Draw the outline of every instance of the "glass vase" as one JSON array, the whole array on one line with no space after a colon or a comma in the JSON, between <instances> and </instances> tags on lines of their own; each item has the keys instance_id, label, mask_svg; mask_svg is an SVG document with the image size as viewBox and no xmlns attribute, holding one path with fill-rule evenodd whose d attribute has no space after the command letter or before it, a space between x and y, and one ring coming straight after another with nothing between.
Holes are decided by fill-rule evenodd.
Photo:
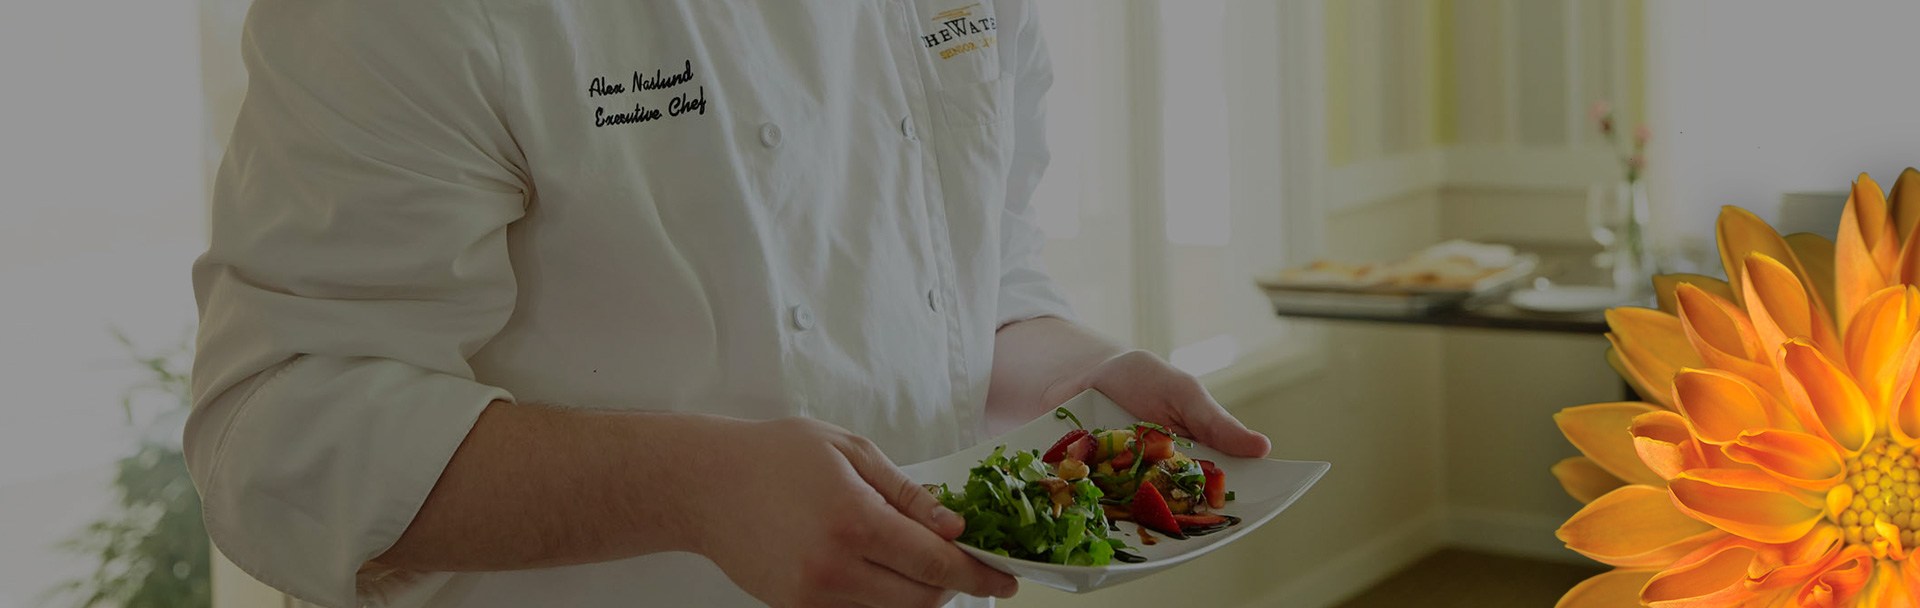
<instances>
[{"instance_id":1,"label":"glass vase","mask_svg":"<svg viewBox=\"0 0 1920 608\"><path fill-rule=\"evenodd\" d=\"M1629 293L1640 293L1651 291L1651 278L1657 272L1648 225L1651 215L1650 204L1644 181L1622 181L1611 185L1618 224L1617 236L1611 250L1613 283L1616 290Z\"/></svg>"}]
</instances>

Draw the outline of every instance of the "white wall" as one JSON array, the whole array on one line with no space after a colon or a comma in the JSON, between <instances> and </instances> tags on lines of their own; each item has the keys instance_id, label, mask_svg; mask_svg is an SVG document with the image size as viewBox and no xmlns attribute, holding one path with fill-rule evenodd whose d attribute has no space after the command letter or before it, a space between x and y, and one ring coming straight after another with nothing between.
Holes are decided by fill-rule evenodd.
<instances>
[{"instance_id":1,"label":"white wall","mask_svg":"<svg viewBox=\"0 0 1920 608\"><path fill-rule=\"evenodd\" d=\"M1920 22L1920 3L1897 0L1848 0L1832 2L1800 2L1785 0L1692 0L1647 3L1649 60L1648 104L1657 130L1652 187L1674 216L1665 226L1670 234L1709 235L1712 218L1721 204L1741 205L1774 220L1780 193L1790 191L1845 191L1855 175L1866 170L1888 187L1900 168L1920 163L1920 81L1914 77L1913 23Z\"/></svg>"}]
</instances>

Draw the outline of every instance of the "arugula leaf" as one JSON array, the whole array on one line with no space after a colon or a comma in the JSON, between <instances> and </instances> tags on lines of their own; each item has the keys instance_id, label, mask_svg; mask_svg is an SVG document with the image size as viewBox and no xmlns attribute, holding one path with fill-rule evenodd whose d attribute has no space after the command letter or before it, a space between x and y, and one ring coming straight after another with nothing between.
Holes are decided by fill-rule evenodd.
<instances>
[{"instance_id":1,"label":"arugula leaf","mask_svg":"<svg viewBox=\"0 0 1920 608\"><path fill-rule=\"evenodd\" d=\"M941 504L961 515L967 524L959 542L1011 557L1061 564L1098 566L1111 564L1115 550L1127 548L1123 542L1107 538L1107 520L1100 504L1103 494L1093 482L1082 478L1068 487L1074 502L1054 514L1052 498L1041 481L1051 476L1035 450L1009 453L1002 445L970 471L962 492L954 492L944 483L932 489Z\"/></svg>"}]
</instances>

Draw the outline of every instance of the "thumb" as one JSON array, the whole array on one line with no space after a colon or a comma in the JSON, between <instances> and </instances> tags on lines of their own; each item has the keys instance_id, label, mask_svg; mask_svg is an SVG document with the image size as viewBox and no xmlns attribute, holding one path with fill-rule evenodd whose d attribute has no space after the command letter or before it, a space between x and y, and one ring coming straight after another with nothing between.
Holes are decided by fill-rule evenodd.
<instances>
[{"instance_id":1,"label":"thumb","mask_svg":"<svg viewBox=\"0 0 1920 608\"><path fill-rule=\"evenodd\" d=\"M1251 458L1259 458L1267 456L1271 449L1271 441L1267 436L1249 429L1210 398L1191 408L1188 417L1190 423L1185 426L1196 435L1195 439L1208 446L1232 456Z\"/></svg>"},{"instance_id":2,"label":"thumb","mask_svg":"<svg viewBox=\"0 0 1920 608\"><path fill-rule=\"evenodd\" d=\"M843 447L842 451L861 478L900 513L922 524L946 540L954 540L964 531L965 522L959 515L941 505L931 492L911 479L897 467L870 441L860 438L853 446Z\"/></svg>"}]
</instances>

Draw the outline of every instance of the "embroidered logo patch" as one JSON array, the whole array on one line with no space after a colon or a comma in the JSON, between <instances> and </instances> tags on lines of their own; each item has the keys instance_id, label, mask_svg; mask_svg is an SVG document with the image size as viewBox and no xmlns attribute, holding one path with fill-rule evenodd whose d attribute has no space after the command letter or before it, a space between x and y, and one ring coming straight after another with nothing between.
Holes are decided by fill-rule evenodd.
<instances>
[{"instance_id":1,"label":"embroidered logo patch","mask_svg":"<svg viewBox=\"0 0 1920 608\"><path fill-rule=\"evenodd\" d=\"M925 47L935 52L943 60L994 46L997 36L997 23L992 15L977 15L981 6L979 2L940 12L932 18L933 28L921 37Z\"/></svg>"}]
</instances>

